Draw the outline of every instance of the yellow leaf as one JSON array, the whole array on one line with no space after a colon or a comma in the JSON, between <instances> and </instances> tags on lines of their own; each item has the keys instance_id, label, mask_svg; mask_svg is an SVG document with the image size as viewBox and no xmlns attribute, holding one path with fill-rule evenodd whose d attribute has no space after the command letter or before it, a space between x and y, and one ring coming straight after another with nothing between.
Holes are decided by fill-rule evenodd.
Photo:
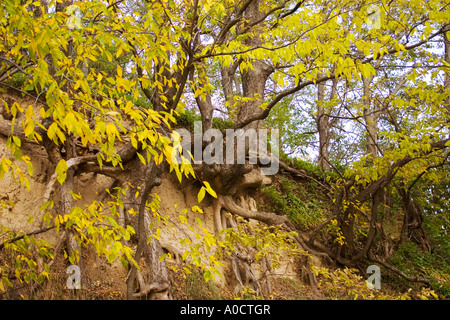
<instances>
[{"instance_id":1,"label":"yellow leaf","mask_svg":"<svg viewBox=\"0 0 450 320\"><path fill-rule=\"evenodd\" d=\"M159 262L161 262L166 258L167 254L168 253L166 253L162 254L159 258Z\"/></svg>"},{"instance_id":2,"label":"yellow leaf","mask_svg":"<svg viewBox=\"0 0 450 320\"><path fill-rule=\"evenodd\" d=\"M39 111L40 116L44 119L46 118L46 112L44 108L42 106Z\"/></svg>"},{"instance_id":3,"label":"yellow leaf","mask_svg":"<svg viewBox=\"0 0 450 320\"><path fill-rule=\"evenodd\" d=\"M57 172L57 181L62 185L66 178L67 174L67 164L65 160L63 159L61 159L57 165L55 171L56 174Z\"/></svg>"},{"instance_id":4,"label":"yellow leaf","mask_svg":"<svg viewBox=\"0 0 450 320\"><path fill-rule=\"evenodd\" d=\"M180 222L185 223L187 223L187 219L185 215L179 215Z\"/></svg>"},{"instance_id":5,"label":"yellow leaf","mask_svg":"<svg viewBox=\"0 0 450 320\"><path fill-rule=\"evenodd\" d=\"M199 203L204 199L206 191L205 187L201 187L201 188L198 194L198 203Z\"/></svg>"},{"instance_id":6,"label":"yellow leaf","mask_svg":"<svg viewBox=\"0 0 450 320\"><path fill-rule=\"evenodd\" d=\"M72 131L74 123L76 122L76 120L75 116L73 112L69 112L66 116L64 120L64 124L66 127L68 132L70 133Z\"/></svg>"},{"instance_id":7,"label":"yellow leaf","mask_svg":"<svg viewBox=\"0 0 450 320\"><path fill-rule=\"evenodd\" d=\"M52 123L49 127L47 131L47 135L49 139L56 142L54 139L56 135L57 124L56 123Z\"/></svg>"},{"instance_id":8,"label":"yellow leaf","mask_svg":"<svg viewBox=\"0 0 450 320\"><path fill-rule=\"evenodd\" d=\"M106 127L106 131L107 135L112 136L118 135L119 134L117 129L115 125L112 123L108 123Z\"/></svg>"},{"instance_id":9,"label":"yellow leaf","mask_svg":"<svg viewBox=\"0 0 450 320\"><path fill-rule=\"evenodd\" d=\"M138 157L143 164L146 165L146 162L144 157L138 152L139 153L135 153L139 156Z\"/></svg>"},{"instance_id":10,"label":"yellow leaf","mask_svg":"<svg viewBox=\"0 0 450 320\"><path fill-rule=\"evenodd\" d=\"M204 183L206 187L206 191L212 196L215 198L217 198L217 196L216 192L215 192L207 181L203 181L203 183Z\"/></svg>"},{"instance_id":11,"label":"yellow leaf","mask_svg":"<svg viewBox=\"0 0 450 320\"><path fill-rule=\"evenodd\" d=\"M191 208L193 212L196 212L203 213L203 211L200 207L196 206L194 206Z\"/></svg>"}]
</instances>

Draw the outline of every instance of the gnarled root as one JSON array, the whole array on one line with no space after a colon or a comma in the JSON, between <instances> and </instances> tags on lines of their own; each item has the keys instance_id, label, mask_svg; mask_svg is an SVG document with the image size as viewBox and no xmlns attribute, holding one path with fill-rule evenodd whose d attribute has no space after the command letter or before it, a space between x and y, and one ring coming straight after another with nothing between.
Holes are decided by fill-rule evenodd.
<instances>
[{"instance_id":1,"label":"gnarled root","mask_svg":"<svg viewBox=\"0 0 450 320\"><path fill-rule=\"evenodd\" d=\"M288 231L294 231L286 216L280 216L274 213L270 212L252 211L247 209L243 206L238 205L231 196L219 196L214 205L217 206L217 212L215 206L215 214L219 215L222 207L235 214L245 218L254 219L269 225L283 225ZM310 258L306 257L303 265L303 269L307 274L312 290L316 296L320 296L320 292L318 286L316 278L310 267ZM238 252L233 258L232 267L233 265L233 270L239 283L242 288L243 283L239 274L238 262L243 260L238 257ZM317 254L319 253L308 247L300 237L296 236L295 240L302 249L313 254ZM259 282L256 278L252 278L258 287L256 291L262 293ZM266 272L270 271L266 260L265 264ZM249 262L244 266L250 270L251 270ZM270 283L268 279L268 289L270 292ZM252 271L248 275L252 276ZM241 202L244 203L244 202L241 198Z\"/></svg>"},{"instance_id":2,"label":"gnarled root","mask_svg":"<svg viewBox=\"0 0 450 320\"><path fill-rule=\"evenodd\" d=\"M272 295L272 288L271 281L270 277L272 270L270 259L268 256L262 258L262 262L264 270L263 277L262 275L261 279L265 278L266 280L266 284L267 290L269 295Z\"/></svg>"},{"instance_id":3,"label":"gnarled root","mask_svg":"<svg viewBox=\"0 0 450 320\"><path fill-rule=\"evenodd\" d=\"M239 285L239 292L241 292L245 285L247 287L251 284L257 296L263 296L263 291L259 280L256 276L253 270L252 265L255 261L255 256L256 250L249 246L246 248L238 244L236 246L236 251L233 251L232 256L232 269L237 281Z\"/></svg>"},{"instance_id":4,"label":"gnarled root","mask_svg":"<svg viewBox=\"0 0 450 320\"><path fill-rule=\"evenodd\" d=\"M270 279L271 268L269 260L264 257L261 262L264 273L259 279L256 275L251 265L256 262L255 256L257 252L255 249L249 246L245 247L237 243L235 246L236 251L232 252L231 263L233 273L238 283L239 291L251 284L257 296L263 296L263 290L261 284L261 280L266 279L266 288L269 295L272 291ZM219 232L225 227L236 227L236 223L232 216L222 213L222 208L238 216L249 219L253 219L269 225L282 225L288 221L286 217L277 215L271 212L254 211L247 209L244 197L242 195L240 198L241 205L238 205L230 195L219 195L214 202L214 220L216 231Z\"/></svg>"},{"instance_id":5,"label":"gnarled root","mask_svg":"<svg viewBox=\"0 0 450 320\"><path fill-rule=\"evenodd\" d=\"M163 249L159 241L152 236L152 230L145 228L139 240L135 259L139 264L140 257L144 258L147 267L146 269L148 273L146 277L131 263L131 269L127 279L127 284L128 298L147 298L151 300L167 300L171 299L170 292L170 281L167 273L165 261L159 261L160 256L163 254ZM144 220L146 225L149 225L150 221L149 213L146 209L144 212ZM149 239L149 243L146 241L142 242L142 239Z\"/></svg>"},{"instance_id":6,"label":"gnarled root","mask_svg":"<svg viewBox=\"0 0 450 320\"><path fill-rule=\"evenodd\" d=\"M265 223L269 225L282 225L288 221L287 216L281 216L271 212L253 211L248 210L236 204L232 196L226 195L218 196L218 200L221 206L227 210L232 213L240 216L244 218L253 219Z\"/></svg>"},{"instance_id":7,"label":"gnarled root","mask_svg":"<svg viewBox=\"0 0 450 320\"><path fill-rule=\"evenodd\" d=\"M163 254L163 250L158 239L154 238L152 230L148 227L151 225L151 213L146 206L153 187L161 183L160 175L161 171L152 160L147 166L142 166L137 158L132 166L136 173L130 179L131 186L135 187L139 186L142 188L140 193L137 198L127 193L125 197L128 205L134 209L139 208L138 214L133 217L127 217L128 208L124 207L125 218L127 218L136 231L137 238L137 245L134 259L139 264L141 257L145 258L148 282L144 282L144 277L138 276L138 271L135 265L131 263L131 267L127 282L127 298L132 299L137 297L148 296L149 299L170 299L170 282L166 267L165 261L159 261L160 256ZM140 291L136 292L136 282L138 283Z\"/></svg>"},{"instance_id":8,"label":"gnarled root","mask_svg":"<svg viewBox=\"0 0 450 320\"><path fill-rule=\"evenodd\" d=\"M220 200L220 198L216 198L214 201L213 206L213 216L214 226L216 234L217 236L224 228L223 229L222 219L222 213L221 215L222 206Z\"/></svg>"},{"instance_id":9,"label":"gnarled root","mask_svg":"<svg viewBox=\"0 0 450 320\"><path fill-rule=\"evenodd\" d=\"M133 298L139 298L144 297L150 294L151 293L155 295L156 295L160 294L161 296L157 298L160 300L162 299L167 300L166 293L169 289L169 283L165 281L159 282L159 281L148 284L143 275L138 269L137 272L136 277L138 284L139 288L138 292L137 292L133 294Z\"/></svg>"},{"instance_id":10,"label":"gnarled root","mask_svg":"<svg viewBox=\"0 0 450 320\"><path fill-rule=\"evenodd\" d=\"M179 268L183 264L182 255L175 247L170 244L166 243L161 243L161 245L162 249L171 255L175 260Z\"/></svg>"}]
</instances>

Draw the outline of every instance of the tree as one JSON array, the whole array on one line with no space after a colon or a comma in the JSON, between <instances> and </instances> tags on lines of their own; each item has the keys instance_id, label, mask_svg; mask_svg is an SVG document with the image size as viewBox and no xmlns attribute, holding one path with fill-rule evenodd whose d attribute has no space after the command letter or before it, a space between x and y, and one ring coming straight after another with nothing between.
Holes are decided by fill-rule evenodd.
<instances>
[{"instance_id":1,"label":"tree","mask_svg":"<svg viewBox=\"0 0 450 320\"><path fill-rule=\"evenodd\" d=\"M392 58L393 64L413 63L417 53L433 61L435 73L447 71L448 60L434 57L432 51L423 49L441 36L448 36L448 4L444 1L377 2L383 20L380 28L371 28L367 25L369 1L323 1L207 0L147 2L121 1L44 1L28 2L9 0L1 5L0 82L4 88L35 99L34 105L26 106L5 102L0 123L0 133L8 138L9 149L16 158L29 163L19 150L24 143L35 143L43 146L55 169L41 208L44 228L55 228L65 233L70 258L82 266L81 247L92 243L111 260L124 256L132 268L127 281L128 297L169 298L169 285L158 237L149 226L156 199L150 195L166 165L180 179L194 176L202 182L201 195L209 194L216 197L214 215L218 234L229 225L222 209L242 217L251 218L270 225L282 225L289 231L294 230L285 217L272 212L251 211L236 203L239 190L260 185L264 178L261 174L248 178L259 165L249 164L203 164L196 166L176 163L171 156L179 147L173 143L175 115L183 111L192 94L201 117L204 132L212 127L214 111L220 110L235 123L234 129L258 129L280 102L300 95L313 85L319 88L319 102L323 101L324 84L331 82L330 101L344 93L337 82L363 83L363 104L347 104L343 100L351 127L365 126L367 149L361 157L353 155L351 167L336 184L334 216L341 231L338 247L328 249L319 241L304 235L296 237L299 246L307 252L320 254L350 266L370 257L385 189L398 181L407 186L412 172L425 172L443 157L448 148L448 113L441 103L448 98L448 80L439 92L422 81L412 87L412 82L428 72L427 66L414 67L405 84L385 99L372 92L375 79L382 84L383 61ZM88 208L79 208L74 205L73 183L75 176L82 172L94 172L116 178L120 196L110 210L119 214L107 227L100 227L97 222L104 217L97 202ZM330 128L329 116L318 102L317 122L320 139L321 166L327 169ZM400 130L383 132L383 142L392 146L379 155L381 129L380 116L389 101L392 107L385 112L404 114L403 118L391 119ZM26 185L26 177L7 158L1 158L0 176L13 171ZM362 220L370 224L368 235L362 242L355 237ZM68 23L69 9L81 12L81 23ZM137 268L143 254L150 271L145 278ZM137 247L134 254L127 243L132 233L136 233ZM41 277L49 264L47 258L39 260ZM424 113L406 104L419 102L426 106ZM209 72L220 78L220 86L213 86ZM223 96L224 106L215 106L218 94ZM316 233L332 222L330 218ZM140 107L137 101L143 99L146 105ZM366 153L372 154L372 159L367 162ZM121 218L129 225L117 223Z\"/></svg>"}]
</instances>

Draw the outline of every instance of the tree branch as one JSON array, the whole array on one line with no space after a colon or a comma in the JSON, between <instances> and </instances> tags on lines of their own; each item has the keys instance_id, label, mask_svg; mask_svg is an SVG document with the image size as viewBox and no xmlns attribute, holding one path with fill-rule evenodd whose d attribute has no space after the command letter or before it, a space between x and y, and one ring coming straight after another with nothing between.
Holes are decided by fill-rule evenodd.
<instances>
[{"instance_id":1,"label":"tree branch","mask_svg":"<svg viewBox=\"0 0 450 320\"><path fill-rule=\"evenodd\" d=\"M408 281L413 282L421 282L429 286L431 285L429 281L429 280L426 279L418 276L414 277L406 275L405 273L398 269L384 262L369 255L369 260L370 260L381 265L386 268L400 276Z\"/></svg>"},{"instance_id":2,"label":"tree branch","mask_svg":"<svg viewBox=\"0 0 450 320\"><path fill-rule=\"evenodd\" d=\"M17 241L21 240L28 236L31 236L39 234L44 233L55 228L54 224L53 226L51 226L37 230L34 231L26 234L21 235L9 240L5 240L4 242L0 244L0 251L3 250L6 244L13 243Z\"/></svg>"},{"instance_id":3,"label":"tree branch","mask_svg":"<svg viewBox=\"0 0 450 320\"><path fill-rule=\"evenodd\" d=\"M234 128L235 129L243 128L252 122L265 119L269 114L272 108L280 101L287 96L295 93L310 85L315 85L329 80L334 79L341 76L333 73L328 76L323 75L314 80L311 80L303 82L299 82L299 84L294 87L285 90L281 92L270 101L265 107L263 112L252 117L250 117L237 124ZM434 33L426 39L414 44L409 45L404 47L406 51L413 49L422 45L428 42L437 36L446 32L444 27L438 31ZM377 55L372 54L362 59L361 62L362 64L366 64L378 59ZM393 54L402 51L404 51L399 48L391 48L386 54Z\"/></svg>"}]
</instances>

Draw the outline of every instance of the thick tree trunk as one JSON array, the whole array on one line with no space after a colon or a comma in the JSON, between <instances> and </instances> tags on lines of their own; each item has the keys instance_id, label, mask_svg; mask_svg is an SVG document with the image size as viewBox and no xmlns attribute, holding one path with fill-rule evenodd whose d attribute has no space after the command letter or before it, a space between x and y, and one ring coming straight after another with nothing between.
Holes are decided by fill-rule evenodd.
<instances>
[{"instance_id":1,"label":"thick tree trunk","mask_svg":"<svg viewBox=\"0 0 450 320\"><path fill-rule=\"evenodd\" d=\"M200 111L202 122L202 128L203 132L204 132L212 128L212 121L214 109L210 93L205 87L207 83L207 79L203 76L199 76L195 83L193 85L193 90L198 90L202 93L195 98L198 107ZM206 73L206 70L202 70L200 71Z\"/></svg>"},{"instance_id":2,"label":"thick tree trunk","mask_svg":"<svg viewBox=\"0 0 450 320\"><path fill-rule=\"evenodd\" d=\"M43 143L52 164L56 166L62 158L67 162L72 159L77 157L74 137L68 136L64 146L65 155L63 156L63 152L53 142L49 140L46 134L44 134ZM66 179L59 190L59 198L61 211L59 212L61 215L68 214L75 205L74 200L70 192L74 190L74 183L76 167L69 167L67 171ZM85 285L85 268L81 250L76 239L77 235L74 231L69 230L66 239L66 249L69 256L78 257L78 260L75 262L80 269L81 273L81 285ZM64 0L60 2L57 2L55 8L56 12L64 12L68 6L73 5L73 0ZM73 58L73 46L72 41L69 41L66 49L61 49L69 60ZM46 58L49 65L49 70L52 75L57 71L49 54ZM70 82L67 82L65 86L60 89L64 90L70 97ZM42 5L43 5L47 11L47 4L45 1ZM41 11L42 8L37 8L36 12ZM51 122L47 124L50 126Z\"/></svg>"},{"instance_id":3,"label":"thick tree trunk","mask_svg":"<svg viewBox=\"0 0 450 320\"><path fill-rule=\"evenodd\" d=\"M69 213L75 205L74 200L70 192L71 191L75 190L74 182L75 176L75 168L70 167L72 168L68 168L67 173L66 179L60 189L60 193L61 211L62 215ZM76 233L73 231L69 231L66 240L66 246L69 256L77 256L79 261L76 261L76 265L80 268L81 274L81 285L85 284L85 271L83 258L81 254L81 250L76 239ZM66 160L71 159L77 157L76 153L74 139L73 137L69 137L65 144L66 156Z\"/></svg>"},{"instance_id":4,"label":"thick tree trunk","mask_svg":"<svg viewBox=\"0 0 450 320\"><path fill-rule=\"evenodd\" d=\"M317 116L316 120L319 137L319 150L318 165L326 171L331 171L331 166L329 161L330 155L331 129L334 126L337 119L330 121L330 118L326 111L324 107L325 95L325 82L323 82L318 84L317 109ZM338 79L333 79L329 99L330 102L335 98L337 89Z\"/></svg>"},{"instance_id":5,"label":"thick tree trunk","mask_svg":"<svg viewBox=\"0 0 450 320\"><path fill-rule=\"evenodd\" d=\"M236 71L238 64L236 63L232 66L225 66L221 67L221 81L226 105L230 119L234 121L236 120L235 100L235 96L233 88L233 84L235 83L237 89L240 89L239 84L235 82L236 75Z\"/></svg>"},{"instance_id":6,"label":"thick tree trunk","mask_svg":"<svg viewBox=\"0 0 450 320\"><path fill-rule=\"evenodd\" d=\"M338 216L338 220L342 233L344 243L342 244L340 252L341 256L347 259L351 259L355 253L354 234L355 216L356 208L351 204L347 209Z\"/></svg>"},{"instance_id":7,"label":"thick tree trunk","mask_svg":"<svg viewBox=\"0 0 450 320\"><path fill-rule=\"evenodd\" d=\"M267 79L274 70L273 68L261 60L251 60L252 67L245 70L241 70L242 76L242 80L243 96L246 97L252 98L252 100L244 104L240 109L237 118L238 122L243 122L247 119L263 114L263 109L260 107L264 100L264 96ZM260 7L261 0L254 0L248 7L244 15L250 25L263 18L264 14L261 10ZM261 40L258 33L245 41L246 45L254 47L261 45ZM245 128L258 128L259 121L254 121L246 126Z\"/></svg>"},{"instance_id":8,"label":"thick tree trunk","mask_svg":"<svg viewBox=\"0 0 450 320\"><path fill-rule=\"evenodd\" d=\"M142 164L138 157L136 157L125 166L129 174L123 181L123 188L129 188L124 198L124 211L127 222L135 229L138 243L136 249L135 260L139 263L141 256L144 256L146 269L138 272L132 264L127 281L127 295L128 299L147 297L149 299L170 299L170 282L166 267L165 261L158 261L163 251L159 240L154 237L154 230L150 229L152 211L145 205L152 202L151 193L152 188L160 184L160 180L161 168L154 163L153 159L146 165ZM131 217L128 213L131 209L138 213ZM136 290L136 279L139 289ZM136 198L136 192L140 193Z\"/></svg>"},{"instance_id":9,"label":"thick tree trunk","mask_svg":"<svg viewBox=\"0 0 450 320\"><path fill-rule=\"evenodd\" d=\"M422 225L423 219L422 209L411 196L409 192L399 188L399 192L403 200L404 218L400 239L403 244L407 239L415 243L422 249L426 251L431 252L432 248L430 241Z\"/></svg>"},{"instance_id":10,"label":"thick tree trunk","mask_svg":"<svg viewBox=\"0 0 450 320\"><path fill-rule=\"evenodd\" d=\"M247 62L252 64L252 68L241 69L242 92L242 96L250 99L239 107L236 117L237 123L245 123L247 119L253 118L257 115L262 114L264 110L260 107L264 100L266 82L270 75L273 71L273 67L260 60L254 59ZM214 164L204 164L194 169L201 179L208 181L217 193L225 195L233 195L242 180L244 175L252 170L252 165L239 163L231 163L224 161L222 165ZM231 108L234 104L234 100L233 81L236 85L236 89L240 89L235 78L239 63L235 62L232 66L222 66L221 70L222 80L222 85L226 101L230 103L231 118L234 119L234 114L235 110ZM265 16L260 7L261 0L255 0L246 2L244 16L246 20L244 27L262 19ZM205 115L209 116L213 109L211 102L211 97L206 96L206 101L197 97L197 104L203 116ZM244 41L247 46L255 47L261 44L260 34L256 33ZM257 129L259 126L259 121L255 121L246 125L243 130ZM203 128L210 128L209 119L203 119ZM245 143L245 156L248 156L250 148L249 143ZM235 140L234 159L237 159L237 149Z\"/></svg>"}]
</instances>

